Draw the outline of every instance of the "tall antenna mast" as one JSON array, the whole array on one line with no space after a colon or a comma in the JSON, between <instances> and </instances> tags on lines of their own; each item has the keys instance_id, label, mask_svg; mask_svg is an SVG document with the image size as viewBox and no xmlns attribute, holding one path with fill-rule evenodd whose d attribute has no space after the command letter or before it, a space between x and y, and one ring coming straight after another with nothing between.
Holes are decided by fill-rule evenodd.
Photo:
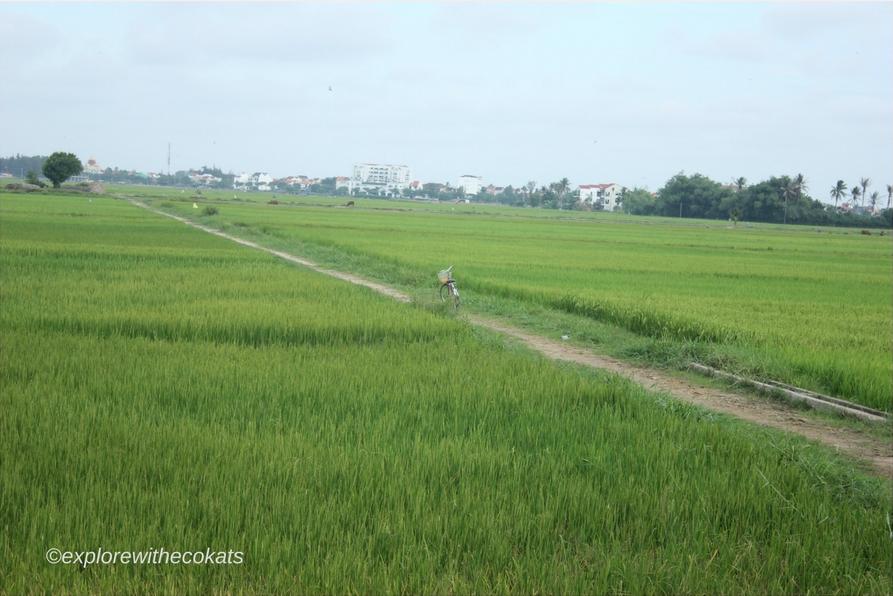
<instances>
[{"instance_id":1,"label":"tall antenna mast","mask_svg":"<svg viewBox=\"0 0 893 596\"><path fill-rule=\"evenodd\" d=\"M171 144L172 143L168 142L167 164L167 173L169 177L170 175L171 153Z\"/></svg>"}]
</instances>

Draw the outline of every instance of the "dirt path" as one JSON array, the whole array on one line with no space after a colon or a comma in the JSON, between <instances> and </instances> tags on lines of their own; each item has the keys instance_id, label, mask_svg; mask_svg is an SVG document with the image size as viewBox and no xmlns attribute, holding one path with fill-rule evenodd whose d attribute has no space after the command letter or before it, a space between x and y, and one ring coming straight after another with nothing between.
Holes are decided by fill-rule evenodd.
<instances>
[{"instance_id":1,"label":"dirt path","mask_svg":"<svg viewBox=\"0 0 893 596\"><path fill-rule=\"evenodd\" d=\"M221 231L192 221L186 218L172 214L156 209L138 201L124 197L119 197L137 206L148 210L154 213L168 217L195 228L231 241L241 245L272 254L287 261L295 263L320 273L358 285L364 286L398 301L407 303L411 301L410 296L394 288L348 273L322 267L311 261L295 255L266 247L255 242L234 236Z\"/></svg>"},{"instance_id":2,"label":"dirt path","mask_svg":"<svg viewBox=\"0 0 893 596\"><path fill-rule=\"evenodd\" d=\"M492 318L468 314L464 317L469 323L506 335L552 359L566 361L609 371L624 376L650 390L669 394L678 399L755 423L798 434L810 439L823 443L851 456L870 462L876 471L886 477L893 478L893 443L853 429L834 426L819 419L803 416L797 411L775 402L725 390L715 389L674 377L662 371L632 365L526 331ZM409 295L392 287L352 274L325 268L307 259L261 245L156 209L138 201L126 199L135 205L244 246L265 252L323 274L368 288L398 301L407 303L412 300Z\"/></svg>"},{"instance_id":3,"label":"dirt path","mask_svg":"<svg viewBox=\"0 0 893 596\"><path fill-rule=\"evenodd\" d=\"M838 427L801 415L798 411L779 403L729 391L707 387L671 376L661 371L632 365L525 331L496 320L475 315L468 315L467 319L474 324L493 330L516 339L552 359L568 361L613 372L628 378L647 389L672 395L677 399L759 424L798 434L830 446L840 451L870 462L878 472L887 477L893 477L893 445L879 438L847 428Z\"/></svg>"}]
</instances>

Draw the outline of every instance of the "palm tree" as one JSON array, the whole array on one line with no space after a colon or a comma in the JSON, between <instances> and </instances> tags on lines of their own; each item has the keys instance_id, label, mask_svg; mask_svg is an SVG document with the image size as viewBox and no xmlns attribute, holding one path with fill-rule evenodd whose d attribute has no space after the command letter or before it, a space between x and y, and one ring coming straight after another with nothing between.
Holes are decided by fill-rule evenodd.
<instances>
[{"instance_id":1,"label":"palm tree","mask_svg":"<svg viewBox=\"0 0 893 596\"><path fill-rule=\"evenodd\" d=\"M879 192L875 191L871 194L870 198L870 202L872 209L872 211L874 211L879 198Z\"/></svg>"},{"instance_id":2,"label":"palm tree","mask_svg":"<svg viewBox=\"0 0 893 596\"><path fill-rule=\"evenodd\" d=\"M858 200L861 193L859 186L856 186L852 187L851 192L853 199L853 206L854 210L857 205Z\"/></svg>"},{"instance_id":3,"label":"palm tree","mask_svg":"<svg viewBox=\"0 0 893 596\"><path fill-rule=\"evenodd\" d=\"M838 202L840 199L846 195L847 187L843 180L838 180L835 186L831 190L831 195L835 200L835 209L837 208Z\"/></svg>"},{"instance_id":4,"label":"palm tree","mask_svg":"<svg viewBox=\"0 0 893 596\"><path fill-rule=\"evenodd\" d=\"M805 179L803 174L798 173L795 177L793 181L797 192L797 198L799 199L802 193L806 191L807 187Z\"/></svg>"},{"instance_id":5,"label":"palm tree","mask_svg":"<svg viewBox=\"0 0 893 596\"><path fill-rule=\"evenodd\" d=\"M555 193L558 207L563 209L568 207L564 202L570 188L570 181L565 177L559 181L550 185L550 189Z\"/></svg>"},{"instance_id":6,"label":"palm tree","mask_svg":"<svg viewBox=\"0 0 893 596\"><path fill-rule=\"evenodd\" d=\"M740 177L732 181L734 185L735 186L737 191L741 191L746 187L747 183L747 181L745 177Z\"/></svg>"},{"instance_id":7,"label":"palm tree","mask_svg":"<svg viewBox=\"0 0 893 596\"><path fill-rule=\"evenodd\" d=\"M888 195L888 199L887 208L888 210L891 206L891 198L893 198L893 185L888 184L886 187Z\"/></svg>"},{"instance_id":8,"label":"palm tree","mask_svg":"<svg viewBox=\"0 0 893 596\"><path fill-rule=\"evenodd\" d=\"M569 191L570 185L568 178L564 177L558 183L557 188L558 194L562 197Z\"/></svg>"},{"instance_id":9,"label":"palm tree","mask_svg":"<svg viewBox=\"0 0 893 596\"><path fill-rule=\"evenodd\" d=\"M799 191L799 186L797 185L796 180L789 180L786 185L782 189L782 193L784 200L784 210L783 223L786 224L788 207L788 200L797 198Z\"/></svg>"},{"instance_id":10,"label":"palm tree","mask_svg":"<svg viewBox=\"0 0 893 596\"><path fill-rule=\"evenodd\" d=\"M862 195L863 207L864 205L864 201L867 194L867 188L871 182L870 178L865 177L860 179L860 184L862 188L861 195Z\"/></svg>"}]
</instances>

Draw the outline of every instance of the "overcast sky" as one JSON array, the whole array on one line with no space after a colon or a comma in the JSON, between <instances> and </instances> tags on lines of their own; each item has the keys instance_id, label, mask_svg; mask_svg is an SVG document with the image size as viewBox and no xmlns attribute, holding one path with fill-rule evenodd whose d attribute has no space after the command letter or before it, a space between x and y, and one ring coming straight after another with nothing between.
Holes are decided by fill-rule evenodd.
<instances>
[{"instance_id":1,"label":"overcast sky","mask_svg":"<svg viewBox=\"0 0 893 596\"><path fill-rule=\"evenodd\" d=\"M656 189L678 171L699 172L726 183L739 175L754 181L776 174L805 174L811 194L826 201L832 182L842 177L849 185L868 175L886 200L885 186L893 176L893 4L497 4L397 4L63 4L0 4L0 155L48 153L65 149L121 169L166 170L167 142L173 145L172 170L215 164L226 171L267 171L274 175L349 175L354 162L407 163L418 180L454 182L461 173L477 174L498 185L549 182L567 175L573 184L613 181Z\"/></svg>"}]
</instances>

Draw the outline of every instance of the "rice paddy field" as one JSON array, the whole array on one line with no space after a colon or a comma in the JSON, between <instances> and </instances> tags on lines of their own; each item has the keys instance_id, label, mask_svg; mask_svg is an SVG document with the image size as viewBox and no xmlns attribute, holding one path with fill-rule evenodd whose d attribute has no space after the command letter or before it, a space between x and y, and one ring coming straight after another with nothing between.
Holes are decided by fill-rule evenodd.
<instances>
[{"instance_id":1,"label":"rice paddy field","mask_svg":"<svg viewBox=\"0 0 893 596\"><path fill-rule=\"evenodd\" d=\"M553 364L467 326L444 312L393 302L370 291L320 276L171 221L115 199L69 195L0 195L0 462L0 592L349 592L890 593L893 571L886 517L892 504L888 486L827 450L790 436L740 423L645 392L620 378ZM245 553L240 565L49 565L46 550L80 551L98 549L236 550ZM364 217L356 235L369 237Z\"/></svg>"},{"instance_id":2,"label":"rice paddy field","mask_svg":"<svg viewBox=\"0 0 893 596\"><path fill-rule=\"evenodd\" d=\"M0 193L0 593L468 593L890 593L890 487L830 451L789 435L757 428L646 392L618 377L556 365L461 323L443 310L395 303L370 291L309 272L114 199L61 194L17 195ZM287 237L384 252L376 236L389 235L393 243L392 257L420 269L436 263L419 238L433 229L451 230L462 220L470 235L435 234L440 249L458 258L477 229L481 265L463 269L474 292L511 288L523 293L540 280L548 286L584 278L575 267L530 266L535 250L498 257L484 249L511 237L501 222L404 217L389 230L378 212L347 214L348 224L324 208L286 212L223 206L220 213L237 221L252 217ZM50 565L45 552L101 549L243 551L239 565ZM848 238L840 245L864 276L881 284L868 256L883 259L883 249ZM567 226L591 252L614 250L582 223ZM861 287L849 294L857 320L871 319L870 309L855 308L854 295L876 299L876 289ZM518 222L518 237L537 242L543 223ZM597 269L616 282L626 278L607 254ZM671 255L704 253L685 242L667 248ZM484 266L505 276L487 289ZM626 269L653 272L645 255ZM569 242L564 253L570 264L583 262Z\"/></svg>"},{"instance_id":3,"label":"rice paddy field","mask_svg":"<svg viewBox=\"0 0 893 596\"><path fill-rule=\"evenodd\" d=\"M206 222L242 235L250 235L333 263L361 270L407 288L430 287L435 271L453 263L468 306L481 309L503 300L574 315L628 331L651 342L633 352L689 354L696 361L756 377L779 380L888 411L893 407L893 248L890 234L861 235L860 230L720 222L483 206L358 199L356 208L342 208L346 199L279 196L280 205L269 205L270 193L240 194L209 192L199 200L218 204L220 213ZM194 217L193 199L151 189L138 189L148 200L171 211Z\"/></svg>"}]
</instances>

